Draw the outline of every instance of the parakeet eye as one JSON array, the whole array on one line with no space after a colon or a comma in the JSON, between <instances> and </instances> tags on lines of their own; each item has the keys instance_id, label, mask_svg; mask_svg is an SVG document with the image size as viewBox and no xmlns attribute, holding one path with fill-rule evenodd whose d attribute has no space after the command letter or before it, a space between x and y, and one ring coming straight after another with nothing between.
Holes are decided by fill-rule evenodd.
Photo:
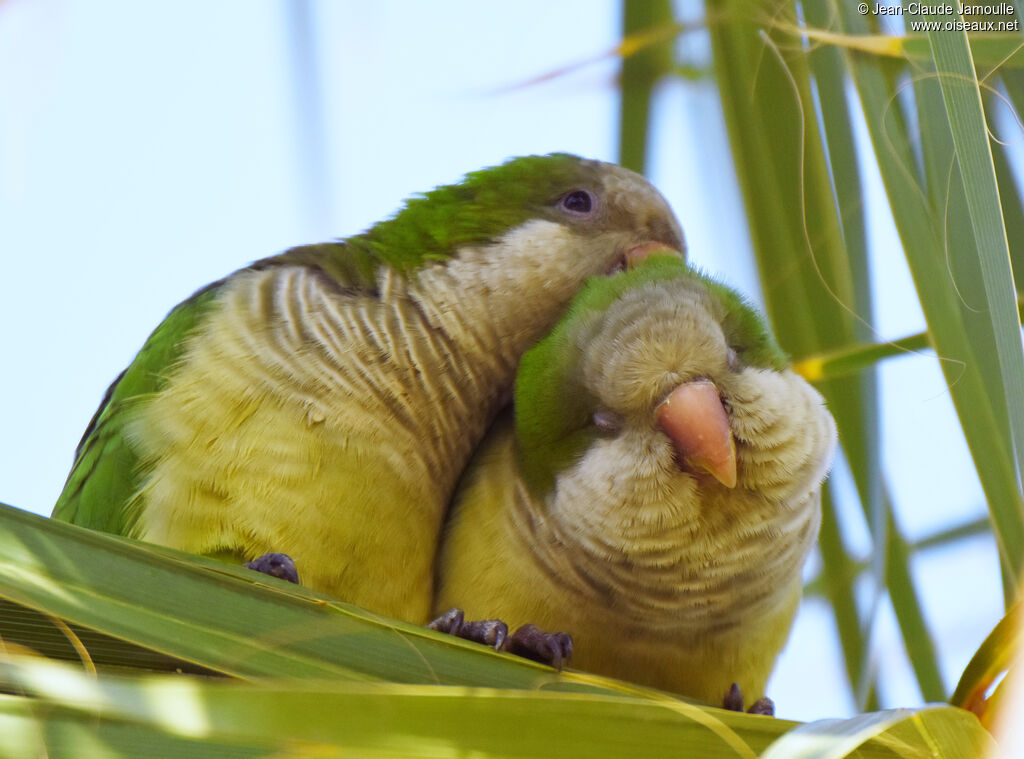
<instances>
[{"instance_id":1,"label":"parakeet eye","mask_svg":"<svg viewBox=\"0 0 1024 759\"><path fill-rule=\"evenodd\" d=\"M613 412L607 411L599 411L594 413L592 419L596 428L603 433L610 435L616 434L620 431L622 424L621 418Z\"/></svg>"},{"instance_id":2,"label":"parakeet eye","mask_svg":"<svg viewBox=\"0 0 1024 759\"><path fill-rule=\"evenodd\" d=\"M573 190L561 198L560 205L563 210L575 215L585 215L591 213L596 204L594 198L591 193L585 190Z\"/></svg>"}]
</instances>

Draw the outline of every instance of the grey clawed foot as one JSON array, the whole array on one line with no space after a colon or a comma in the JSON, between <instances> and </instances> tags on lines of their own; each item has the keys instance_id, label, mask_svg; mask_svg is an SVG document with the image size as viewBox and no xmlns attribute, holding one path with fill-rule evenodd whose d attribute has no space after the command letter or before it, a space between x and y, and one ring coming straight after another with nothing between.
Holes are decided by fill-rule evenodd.
<instances>
[{"instance_id":1,"label":"grey clawed foot","mask_svg":"<svg viewBox=\"0 0 1024 759\"><path fill-rule=\"evenodd\" d=\"M723 700L723 707L728 710L740 712L744 710L744 698L741 690L737 683L733 683ZM774 702L769 698L763 697L753 703L753 705L746 711L751 714L770 716L774 716Z\"/></svg>"},{"instance_id":2,"label":"grey clawed foot","mask_svg":"<svg viewBox=\"0 0 1024 759\"><path fill-rule=\"evenodd\" d=\"M531 624L523 625L510 636L506 624L500 620L466 621L461 609L453 609L428 624L428 628L490 646L498 651L504 651L560 669L572 656L572 639L567 633L547 633Z\"/></svg>"},{"instance_id":3,"label":"grey clawed foot","mask_svg":"<svg viewBox=\"0 0 1024 759\"><path fill-rule=\"evenodd\" d=\"M466 621L462 609L452 609L426 626L431 629L492 647L498 651L503 651L508 635L508 629L506 624L500 620Z\"/></svg>"},{"instance_id":4,"label":"grey clawed foot","mask_svg":"<svg viewBox=\"0 0 1024 759\"><path fill-rule=\"evenodd\" d=\"M299 584L299 578L294 562L287 554L279 553L266 553L244 564L245 567L258 572L282 579L295 584Z\"/></svg>"},{"instance_id":5,"label":"grey clawed foot","mask_svg":"<svg viewBox=\"0 0 1024 759\"><path fill-rule=\"evenodd\" d=\"M505 650L509 652L553 667L561 671L563 665L572 657L572 639L570 635L562 632L548 633L541 630L532 624L525 624L516 630L508 639Z\"/></svg>"}]
</instances>

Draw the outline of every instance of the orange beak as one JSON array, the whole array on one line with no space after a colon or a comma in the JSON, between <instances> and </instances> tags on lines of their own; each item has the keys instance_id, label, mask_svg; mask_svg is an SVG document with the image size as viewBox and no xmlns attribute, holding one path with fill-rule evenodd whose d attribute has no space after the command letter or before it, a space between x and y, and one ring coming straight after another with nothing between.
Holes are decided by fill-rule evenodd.
<instances>
[{"instance_id":1,"label":"orange beak","mask_svg":"<svg viewBox=\"0 0 1024 759\"><path fill-rule=\"evenodd\" d=\"M626 265L630 269L653 255L665 255L678 258L682 258L683 254L678 250L662 242L650 241L633 247L625 253Z\"/></svg>"},{"instance_id":2,"label":"orange beak","mask_svg":"<svg viewBox=\"0 0 1024 759\"><path fill-rule=\"evenodd\" d=\"M737 481L736 449L727 413L721 401L717 387L710 380L700 379L681 384L675 388L656 409L656 425L671 439L679 463L707 472L727 488L735 488Z\"/></svg>"}]
</instances>

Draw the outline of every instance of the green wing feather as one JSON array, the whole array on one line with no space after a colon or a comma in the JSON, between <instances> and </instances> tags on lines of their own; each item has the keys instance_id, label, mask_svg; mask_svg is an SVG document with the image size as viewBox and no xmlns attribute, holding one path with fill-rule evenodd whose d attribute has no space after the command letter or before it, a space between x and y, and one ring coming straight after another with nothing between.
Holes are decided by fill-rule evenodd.
<instances>
[{"instance_id":1,"label":"green wing feather","mask_svg":"<svg viewBox=\"0 0 1024 759\"><path fill-rule=\"evenodd\" d=\"M74 464L52 514L56 518L91 528L126 535L132 523L130 504L142 477L139 458L128 441L126 432L134 407L164 388L176 364L183 358L188 336L200 325L228 280L222 279L203 288L174 308L150 336L132 363L110 386L78 445ZM347 292L374 294L377 270L384 262L363 247L340 241L293 248L281 254L255 262L247 269L264 269L277 266L296 265L318 269Z\"/></svg>"},{"instance_id":2,"label":"green wing feather","mask_svg":"<svg viewBox=\"0 0 1024 759\"><path fill-rule=\"evenodd\" d=\"M55 518L103 531L125 534L129 525L127 506L138 486L140 475L138 457L129 445L125 432L134 406L164 387L173 367L184 351L187 337L200 324L214 302L224 280L204 288L174 308L152 334L129 367L112 383L77 448L75 462L52 514Z\"/></svg>"}]
</instances>

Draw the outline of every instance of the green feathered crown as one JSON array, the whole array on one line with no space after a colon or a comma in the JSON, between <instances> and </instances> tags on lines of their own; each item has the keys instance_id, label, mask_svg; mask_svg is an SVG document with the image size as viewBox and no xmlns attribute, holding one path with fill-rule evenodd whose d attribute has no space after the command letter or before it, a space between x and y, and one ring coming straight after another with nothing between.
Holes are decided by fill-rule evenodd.
<instances>
[{"instance_id":1,"label":"green feathered crown","mask_svg":"<svg viewBox=\"0 0 1024 759\"><path fill-rule=\"evenodd\" d=\"M321 268L342 285L362 290L373 290L378 267L386 265L408 275L430 260L447 260L459 247L489 243L509 230L535 218L556 219L556 203L567 190L582 188L597 190L601 183L601 163L569 154L557 153L549 155L516 157L498 166L486 168L467 174L461 182L440 187L409 199L393 217L378 223L361 234L337 242L299 247L257 263L257 267L285 264L299 264Z\"/></svg>"}]
</instances>

